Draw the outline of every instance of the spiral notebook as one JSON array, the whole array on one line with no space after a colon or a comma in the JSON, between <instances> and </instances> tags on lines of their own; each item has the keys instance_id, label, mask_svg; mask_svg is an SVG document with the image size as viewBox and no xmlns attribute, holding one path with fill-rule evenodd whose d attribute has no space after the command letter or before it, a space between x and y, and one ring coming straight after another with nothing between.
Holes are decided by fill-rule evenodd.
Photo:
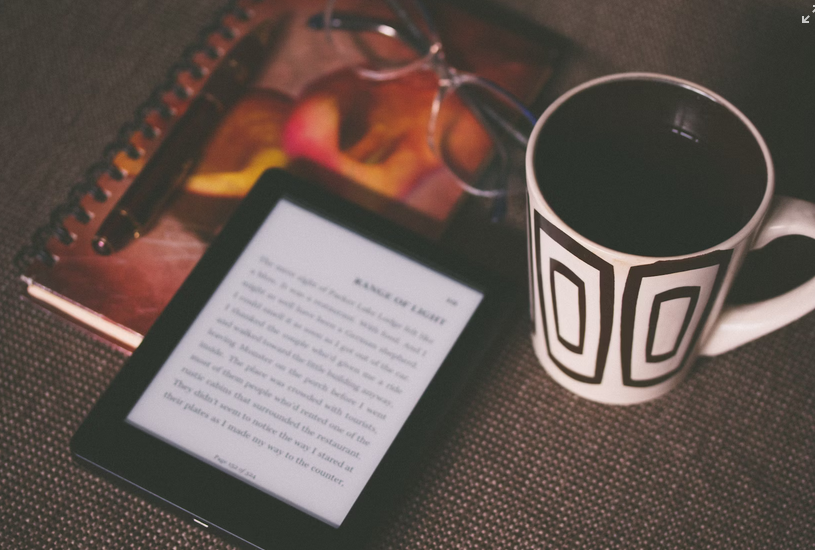
<instances>
[{"instance_id":1,"label":"spiral notebook","mask_svg":"<svg viewBox=\"0 0 815 550\"><path fill-rule=\"evenodd\" d=\"M317 181L336 192L428 236L437 237L448 228L463 200L462 188L436 170L426 144L426 122L438 82L433 74L422 70L384 83L363 79L353 70L358 61L345 57L323 33L308 26L308 20L325 9L323 0L251 0L229 3L169 73L167 78L127 123L93 166L17 257L27 297L127 353L138 344L252 184L267 167L282 167ZM268 27L269 49L258 76L221 120L196 158L191 172L147 232L110 256L99 255L90 245L100 225L129 187L140 185L139 175L176 125L184 124L187 109L240 39L264 24ZM451 2L434 3L432 7L450 63L493 80L529 104L539 101L565 45L550 33L486 4ZM342 145L348 134L360 135L379 152L361 162ZM387 163L395 147L408 153L410 161ZM423 171L403 169L424 162Z\"/></svg>"}]
</instances>

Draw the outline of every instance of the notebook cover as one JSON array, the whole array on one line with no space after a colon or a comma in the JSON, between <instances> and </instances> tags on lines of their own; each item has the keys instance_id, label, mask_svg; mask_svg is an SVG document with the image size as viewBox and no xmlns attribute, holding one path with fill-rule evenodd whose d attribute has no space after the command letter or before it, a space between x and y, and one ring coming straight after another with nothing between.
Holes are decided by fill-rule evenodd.
<instances>
[{"instance_id":1,"label":"notebook cover","mask_svg":"<svg viewBox=\"0 0 815 550\"><path fill-rule=\"evenodd\" d=\"M86 180L72 190L66 203L52 213L51 221L35 234L32 244L18 254L28 297L127 352L134 349L264 168L281 167L322 183L337 193L432 238L442 235L463 199L461 190L426 144L426 127L438 81L432 72L421 71L390 81L376 82L359 77L353 68L357 61L340 56L323 32L310 29L305 21L323 9L324 2L311 0L265 0L231 3L217 21L170 71L168 78L136 112L135 120L125 125L98 163L89 169ZM99 225L159 146L232 46L258 24L273 20L275 46L255 83L220 122L188 179L151 230L111 256L99 256L90 246ZM445 2L432 5L450 65L493 80L529 104L537 100L551 76L561 47L552 35L484 4ZM342 145L341 134L363 136L349 146Z\"/></svg>"}]
</instances>

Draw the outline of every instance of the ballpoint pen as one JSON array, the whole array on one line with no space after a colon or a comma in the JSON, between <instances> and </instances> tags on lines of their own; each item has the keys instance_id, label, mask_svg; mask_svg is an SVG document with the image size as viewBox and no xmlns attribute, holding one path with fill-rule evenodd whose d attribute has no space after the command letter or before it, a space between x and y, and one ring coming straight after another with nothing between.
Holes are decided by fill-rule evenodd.
<instances>
[{"instance_id":1,"label":"ballpoint pen","mask_svg":"<svg viewBox=\"0 0 815 550\"><path fill-rule=\"evenodd\" d=\"M240 97L259 72L265 61L273 40L274 31L280 27L270 20L260 25L241 39L219 65L160 146L101 224L92 242L93 249L104 256L121 249L134 239L143 235L156 220L195 164L206 140L210 137L225 113Z\"/></svg>"}]
</instances>

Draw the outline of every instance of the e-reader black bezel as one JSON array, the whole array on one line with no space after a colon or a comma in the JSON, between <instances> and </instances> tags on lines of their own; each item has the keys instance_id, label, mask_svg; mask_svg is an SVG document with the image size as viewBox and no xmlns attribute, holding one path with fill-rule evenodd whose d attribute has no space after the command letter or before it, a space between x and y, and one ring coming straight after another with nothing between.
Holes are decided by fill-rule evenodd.
<instances>
[{"instance_id":1,"label":"e-reader black bezel","mask_svg":"<svg viewBox=\"0 0 815 550\"><path fill-rule=\"evenodd\" d=\"M281 170L269 170L258 181L218 236L71 440L71 453L79 462L157 502L238 543L264 548L353 548L375 529L414 470L420 454L432 431L520 300L513 287L457 259L420 237ZM337 529L151 435L126 422L127 415L278 201L284 198L484 293L484 297L342 524Z\"/></svg>"}]
</instances>

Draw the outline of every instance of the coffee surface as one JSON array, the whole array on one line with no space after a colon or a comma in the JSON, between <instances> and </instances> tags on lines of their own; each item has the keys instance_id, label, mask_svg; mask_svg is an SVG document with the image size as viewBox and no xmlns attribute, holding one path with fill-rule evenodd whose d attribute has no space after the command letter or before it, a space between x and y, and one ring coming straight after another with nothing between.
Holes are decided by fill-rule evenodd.
<instances>
[{"instance_id":1,"label":"coffee surface","mask_svg":"<svg viewBox=\"0 0 815 550\"><path fill-rule=\"evenodd\" d=\"M755 193L741 192L761 174L751 174L734 155L723 154L716 147L681 129L665 125L633 125L599 126L595 128L574 129L567 135L549 139L542 133L535 155L536 174L541 192L555 213L574 230L598 244L625 253L662 257L693 253L715 246L738 232L755 212Z\"/></svg>"}]
</instances>

